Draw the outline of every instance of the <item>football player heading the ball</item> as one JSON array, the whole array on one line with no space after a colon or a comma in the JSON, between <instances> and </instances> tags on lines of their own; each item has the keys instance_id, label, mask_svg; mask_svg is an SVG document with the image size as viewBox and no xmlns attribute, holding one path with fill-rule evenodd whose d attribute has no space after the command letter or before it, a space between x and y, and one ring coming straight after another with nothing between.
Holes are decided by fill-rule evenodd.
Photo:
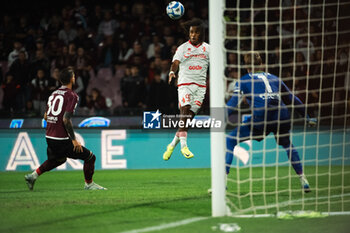
<instances>
[{"instance_id":1,"label":"football player heading the ball","mask_svg":"<svg viewBox=\"0 0 350 233\"><path fill-rule=\"evenodd\" d=\"M72 124L71 118L78 102L78 96L72 89L72 87L75 83L75 75L72 68L66 68L60 72L59 79L62 85L62 86L51 94L47 103L47 110L45 113L44 117L47 122L46 132L47 150L47 155L48 159L38 168L30 174L25 175L25 180L30 190L33 190L34 184L36 180L40 175L57 167L66 162L67 158L84 160L83 170L85 179L85 190L105 190L107 189L93 182L92 177L93 177L96 157L92 152L80 144L80 142L76 139Z\"/></svg>"},{"instance_id":2,"label":"football player heading the ball","mask_svg":"<svg viewBox=\"0 0 350 233\"><path fill-rule=\"evenodd\" d=\"M177 82L178 90L178 96L180 112L180 121L184 122L184 127L179 127L172 141L167 147L167 149L163 155L163 160L169 160L172 154L174 149L179 142L181 143L181 152L188 159L194 156L187 146L187 133L188 129L186 126L186 122L192 120L195 115L199 110L203 102L206 91L206 86L207 72L209 65L209 57L210 49L209 44L205 43L204 40L205 31L203 23L200 19L195 18L189 21L188 21L183 24L184 29L189 33L189 40L178 47L173 58L173 62L170 68L169 77L169 83L176 78L176 73L179 69Z\"/></svg>"}]
</instances>

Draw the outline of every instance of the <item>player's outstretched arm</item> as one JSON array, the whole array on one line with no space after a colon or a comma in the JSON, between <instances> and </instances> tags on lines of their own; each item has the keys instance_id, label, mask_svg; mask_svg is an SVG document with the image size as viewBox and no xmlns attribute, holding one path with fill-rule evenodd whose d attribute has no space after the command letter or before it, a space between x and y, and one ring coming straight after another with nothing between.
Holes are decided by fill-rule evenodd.
<instances>
[{"instance_id":1,"label":"player's outstretched arm","mask_svg":"<svg viewBox=\"0 0 350 233\"><path fill-rule=\"evenodd\" d=\"M283 93L282 94L282 98L284 103L288 105L292 104L294 98L294 104L299 106L294 109L300 114L300 115L307 118L307 123L309 127L315 127L317 124L317 119L315 118L310 118L308 114L306 114L306 110L304 105L302 101L290 91L283 81L282 82L282 92L286 93L288 93L287 95L283 95Z\"/></svg>"},{"instance_id":2,"label":"player's outstretched arm","mask_svg":"<svg viewBox=\"0 0 350 233\"><path fill-rule=\"evenodd\" d=\"M176 77L175 73L176 73L179 67L180 62L179 60L175 60L172 64L170 68L169 77L168 83L170 84L172 80L172 79Z\"/></svg>"},{"instance_id":3,"label":"player's outstretched arm","mask_svg":"<svg viewBox=\"0 0 350 233\"><path fill-rule=\"evenodd\" d=\"M281 81L282 98L283 102L287 105L291 105L294 101L294 105L296 105L295 110L303 117L308 117L306 113L305 107L302 101L290 91L283 81Z\"/></svg>"},{"instance_id":4,"label":"player's outstretched arm","mask_svg":"<svg viewBox=\"0 0 350 233\"><path fill-rule=\"evenodd\" d=\"M71 118L73 114L74 113L69 112L65 112L63 118L63 120L64 126L66 130L72 141L74 147L74 151L78 152L82 152L83 150L81 144L76 139L75 134L74 132L72 123Z\"/></svg>"}]
</instances>

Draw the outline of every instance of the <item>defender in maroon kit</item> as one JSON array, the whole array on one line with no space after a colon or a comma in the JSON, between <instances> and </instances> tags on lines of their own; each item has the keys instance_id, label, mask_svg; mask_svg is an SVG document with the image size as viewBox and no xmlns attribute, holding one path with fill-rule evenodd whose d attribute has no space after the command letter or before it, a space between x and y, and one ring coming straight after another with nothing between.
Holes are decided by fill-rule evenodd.
<instances>
[{"instance_id":1,"label":"defender in maroon kit","mask_svg":"<svg viewBox=\"0 0 350 233\"><path fill-rule=\"evenodd\" d=\"M90 190L105 190L107 189L93 182L92 178L94 173L94 168L96 157L92 152L83 146L76 139L73 128L71 118L75 110L79 97L72 89L72 87L75 83L75 77L73 69L68 68L61 71L60 76L61 87L52 93L47 102L47 108L44 117L47 122L46 136L47 146L47 155L48 159L38 168L30 174L25 175L25 180L30 190L33 190L34 184L37 178L43 173L51 170L66 162L67 158L80 159L84 161L84 165L83 169L85 178L85 189Z\"/></svg>"}]
</instances>

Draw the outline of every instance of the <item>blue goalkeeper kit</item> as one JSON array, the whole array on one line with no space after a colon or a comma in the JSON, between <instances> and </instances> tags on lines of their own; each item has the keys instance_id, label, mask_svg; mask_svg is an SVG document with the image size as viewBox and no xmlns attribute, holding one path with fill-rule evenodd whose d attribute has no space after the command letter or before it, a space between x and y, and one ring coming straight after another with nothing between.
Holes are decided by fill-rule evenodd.
<instances>
[{"instance_id":1,"label":"blue goalkeeper kit","mask_svg":"<svg viewBox=\"0 0 350 233\"><path fill-rule=\"evenodd\" d=\"M236 82L233 95L227 103L227 112L230 116L239 106L239 104L244 98L249 105L252 112L252 116L247 118L235 129L227 136L226 145L227 143L226 164L226 172L228 175L233 157L233 150L237 143L247 140L252 139L260 141L269 133L273 132L277 143L285 148L289 159L290 159L293 167L297 174L303 174L302 167L298 153L290 142L289 133L291 126L291 118L287 105L295 105L295 109L301 116L306 117L305 107L298 97L293 94L281 79L271 74L263 72L257 72L255 73L248 73Z\"/></svg>"}]
</instances>

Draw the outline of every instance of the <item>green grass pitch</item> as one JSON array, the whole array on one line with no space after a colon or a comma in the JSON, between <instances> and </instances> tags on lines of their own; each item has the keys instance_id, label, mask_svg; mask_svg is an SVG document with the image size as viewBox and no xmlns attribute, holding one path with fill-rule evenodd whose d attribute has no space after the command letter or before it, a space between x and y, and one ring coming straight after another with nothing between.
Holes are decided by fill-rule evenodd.
<instances>
[{"instance_id":1,"label":"green grass pitch","mask_svg":"<svg viewBox=\"0 0 350 233\"><path fill-rule=\"evenodd\" d=\"M121 170L95 171L94 181L108 188L108 191L83 191L83 171L54 171L44 174L38 179L32 192L28 190L24 180L24 172L0 172L0 232L12 233L43 232L57 233L56 232L74 233L85 232L168 232L221 232L220 223L237 223L241 228L240 232L281 232L285 233L308 232L346 232L350 232L350 216L334 216L323 218L284 220L279 220L275 218L252 218L246 219L229 217L217 218L211 218L211 200L206 190L210 187L210 169L164 169L160 170ZM198 217L202 217L202 220L183 225L168 228L157 231L155 227ZM240 175L245 176L249 173L249 169L241 169ZM280 189L285 189L286 182L280 181ZM289 167L280 167L279 171L288 172ZM274 184L266 182L266 189L271 189ZM268 173L273 173L274 168L267 168ZM261 168L257 168L254 174L258 175ZM319 183L325 182L325 178L320 177ZM311 176L310 183L315 182L315 177ZM255 189L260 189L260 185L255 185ZM345 210L350 210L348 203ZM232 192L237 192L233 186ZM246 192L244 187L242 193ZM312 198L316 194L311 194Z\"/></svg>"}]
</instances>

